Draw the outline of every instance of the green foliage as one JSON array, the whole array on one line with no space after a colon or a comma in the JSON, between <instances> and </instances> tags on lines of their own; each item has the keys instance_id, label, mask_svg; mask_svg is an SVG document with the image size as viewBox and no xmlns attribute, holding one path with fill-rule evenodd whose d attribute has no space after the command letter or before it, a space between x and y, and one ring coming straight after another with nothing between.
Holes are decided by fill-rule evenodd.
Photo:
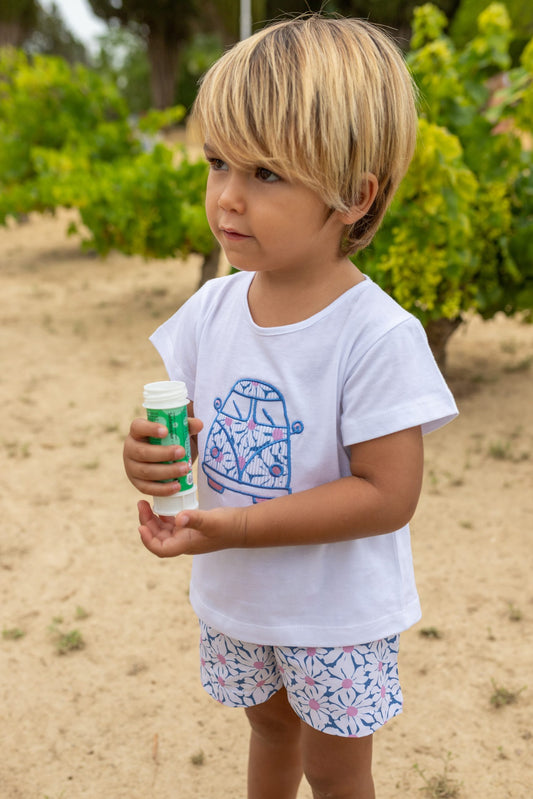
<instances>
[{"instance_id":1,"label":"green foliage","mask_svg":"<svg viewBox=\"0 0 533 799\"><path fill-rule=\"evenodd\" d=\"M444 13L433 4L428 4L414 8L414 27L410 45L412 50L417 50L434 41L440 38L447 25L447 19Z\"/></svg>"},{"instance_id":2,"label":"green foliage","mask_svg":"<svg viewBox=\"0 0 533 799\"><path fill-rule=\"evenodd\" d=\"M74 651L84 649L86 645L82 634L76 629L65 631L60 628L60 624L62 623L62 619L56 618L49 627L49 632L52 638L56 651L58 655L66 655Z\"/></svg>"},{"instance_id":3,"label":"green foliage","mask_svg":"<svg viewBox=\"0 0 533 799\"><path fill-rule=\"evenodd\" d=\"M137 114L145 112L151 106L150 87L150 68L146 42L139 27L131 23L128 27L110 26L107 32L98 38L99 44L99 51L93 59L93 67L102 76L116 85L132 113Z\"/></svg>"},{"instance_id":4,"label":"green foliage","mask_svg":"<svg viewBox=\"0 0 533 799\"><path fill-rule=\"evenodd\" d=\"M7 215L16 215L34 211L53 210L56 204L53 197L48 197L41 184L41 165L47 153L55 153L65 159L74 158L87 163L106 162L132 154L140 148L129 126L126 105L113 85L105 82L94 72L80 65L70 66L61 58L37 55L30 60L23 52L9 48L0 51L0 223L4 223Z\"/></svg>"},{"instance_id":5,"label":"green foliage","mask_svg":"<svg viewBox=\"0 0 533 799\"><path fill-rule=\"evenodd\" d=\"M419 128L419 142L412 166L402 184L383 225L372 247L357 256L359 264L383 287L390 291L401 304L425 321L443 316L450 318L457 316L463 304L471 305L474 301L475 286L470 283L478 263L475 247L475 234L470 216L470 209L478 194L478 180L464 164L462 149L458 138L445 129L421 118Z\"/></svg>"},{"instance_id":6,"label":"green foliage","mask_svg":"<svg viewBox=\"0 0 533 799\"><path fill-rule=\"evenodd\" d=\"M199 33L194 36L185 46L180 55L180 65L176 89L176 102L190 108L196 96L199 79L207 70L222 54L224 48L221 39L218 35Z\"/></svg>"},{"instance_id":7,"label":"green foliage","mask_svg":"<svg viewBox=\"0 0 533 799\"><path fill-rule=\"evenodd\" d=\"M71 225L70 233L89 233L84 240L84 247L96 250L101 255L106 255L114 248L128 255L139 254L148 258L186 257L192 252L208 255L215 243L206 220L204 208L204 194L207 168L204 162L191 162L184 155L177 164L173 164L173 153L164 144L157 144L151 152L140 154L131 159L100 165L99 169L90 175L73 165L70 174L63 170L63 179L58 191L78 207L83 227ZM58 171L52 163L50 171L51 182Z\"/></svg>"},{"instance_id":8,"label":"green foliage","mask_svg":"<svg viewBox=\"0 0 533 799\"><path fill-rule=\"evenodd\" d=\"M513 36L505 7L494 2L479 17L478 34L459 51L444 33L446 18L429 3L415 10L412 45L407 58L421 93L421 114L418 146L411 167L372 246L357 256L358 264L425 323L441 318L454 319L472 308L487 318L499 311L511 314L533 308L533 159L522 132L533 130L533 43L526 47L519 67L510 69L509 47Z\"/></svg>"},{"instance_id":9,"label":"green foliage","mask_svg":"<svg viewBox=\"0 0 533 799\"><path fill-rule=\"evenodd\" d=\"M213 249L214 241L205 217L204 196L207 167L204 161L192 163L182 154L175 153L155 139L158 130L180 122L185 112L183 106L151 111L142 118L136 131L129 123L127 106L114 85L82 66L71 67L59 58L37 56L31 60L21 52L10 49L0 53L0 220L32 211L52 210L60 206L79 208L82 225L71 225L71 231L82 234L85 246L105 255L112 249L153 258L187 255L193 252L207 254Z\"/></svg>"},{"instance_id":10,"label":"green foliage","mask_svg":"<svg viewBox=\"0 0 533 799\"><path fill-rule=\"evenodd\" d=\"M501 685L497 685L494 680L492 680L493 692L490 698L490 703L495 709L499 709L508 705L516 703L520 694L525 690L525 686L518 690L511 690Z\"/></svg>"},{"instance_id":11,"label":"green foliage","mask_svg":"<svg viewBox=\"0 0 533 799\"><path fill-rule=\"evenodd\" d=\"M128 27L135 26L145 39L150 64L152 105L158 108L164 108L173 104L180 56L184 43L188 42L193 34L209 15L196 3L192 3L186 0L121 0L88 0L95 14L112 23Z\"/></svg>"},{"instance_id":12,"label":"green foliage","mask_svg":"<svg viewBox=\"0 0 533 799\"><path fill-rule=\"evenodd\" d=\"M450 26L450 35L457 47L463 47L476 34L478 17L490 4L490 0L462 0ZM505 7L509 15L512 26L516 32L516 36L511 46L511 53L518 56L528 40L533 34L533 6L529 0L505 0Z\"/></svg>"},{"instance_id":13,"label":"green foliage","mask_svg":"<svg viewBox=\"0 0 533 799\"><path fill-rule=\"evenodd\" d=\"M427 325L442 319L455 320L472 308L487 318L502 310L509 314L533 308L533 157L522 131L533 131L533 41L526 46L517 66L512 66L509 50L514 37L504 5L492 3L479 17L477 34L459 50L446 33L446 18L435 6L428 4L415 9L412 46L407 58L421 94L418 147L410 169L372 246L357 255L358 264ZM127 107L115 84L80 66L70 67L60 59L37 56L32 60L12 49L0 52L0 223L9 215L64 206L79 208L81 223L71 228L84 238L85 245L105 256L111 249L156 258L210 253L215 245L203 208L207 167L157 141L156 130L174 123L185 113L181 107L146 115L134 130ZM186 53L193 71L207 67L205 41L199 50L192 46Z\"/></svg>"},{"instance_id":14,"label":"green foliage","mask_svg":"<svg viewBox=\"0 0 533 799\"><path fill-rule=\"evenodd\" d=\"M21 629L17 627L13 627L15 628L3 629L2 636L4 640L17 640L25 636L26 633Z\"/></svg>"},{"instance_id":15,"label":"green foliage","mask_svg":"<svg viewBox=\"0 0 533 799\"><path fill-rule=\"evenodd\" d=\"M451 776L451 766L452 756L449 751L444 759L443 756L443 768L441 773L435 774L428 777L425 771L417 764L414 765L414 769L422 779L424 784L420 790L427 799L458 799L461 795L461 783Z\"/></svg>"},{"instance_id":16,"label":"green foliage","mask_svg":"<svg viewBox=\"0 0 533 799\"><path fill-rule=\"evenodd\" d=\"M0 22L7 22L16 23L26 30L31 30L35 25L37 21L39 9L38 3L34 0L3 0L0 4Z\"/></svg>"},{"instance_id":17,"label":"green foliage","mask_svg":"<svg viewBox=\"0 0 533 799\"><path fill-rule=\"evenodd\" d=\"M88 63L88 54L84 45L67 27L55 2L48 11L40 6L35 24L35 28L22 44L24 51L28 53L39 53L60 56L70 63Z\"/></svg>"}]
</instances>

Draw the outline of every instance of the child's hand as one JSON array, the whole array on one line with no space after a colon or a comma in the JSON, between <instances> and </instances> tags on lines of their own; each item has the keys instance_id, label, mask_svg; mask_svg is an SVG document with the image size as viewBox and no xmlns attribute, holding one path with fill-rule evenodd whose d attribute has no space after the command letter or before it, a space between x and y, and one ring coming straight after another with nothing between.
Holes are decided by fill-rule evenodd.
<instances>
[{"instance_id":1,"label":"child's hand","mask_svg":"<svg viewBox=\"0 0 533 799\"><path fill-rule=\"evenodd\" d=\"M156 438L165 438L167 434L167 428L155 422L151 422L139 417L132 422L129 433L124 444L123 454L125 471L130 482L142 493L154 496L166 496L181 490L178 482L160 483L165 480L176 481L188 472L189 468L186 462L179 463L169 462L178 460L185 457L185 449L180 446L164 446L149 443L149 437ZM198 418L188 417L190 436L195 436L203 428L203 424Z\"/></svg>"},{"instance_id":2,"label":"child's hand","mask_svg":"<svg viewBox=\"0 0 533 799\"><path fill-rule=\"evenodd\" d=\"M192 510L183 511L175 517L160 517L154 514L148 502L142 501L138 503L141 539L146 548L159 557L172 557L184 554L201 554L228 548L244 546L246 537L245 508L218 508L210 511Z\"/></svg>"}]
</instances>

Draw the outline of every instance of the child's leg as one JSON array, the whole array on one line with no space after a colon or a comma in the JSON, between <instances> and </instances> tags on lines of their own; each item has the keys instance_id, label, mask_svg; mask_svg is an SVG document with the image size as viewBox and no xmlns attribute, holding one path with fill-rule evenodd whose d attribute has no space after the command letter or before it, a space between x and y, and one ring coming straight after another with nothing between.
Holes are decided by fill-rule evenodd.
<instances>
[{"instance_id":1,"label":"child's leg","mask_svg":"<svg viewBox=\"0 0 533 799\"><path fill-rule=\"evenodd\" d=\"M301 736L304 773L312 789L314 799L367 799L375 799L375 794L371 768L372 760L372 735L359 738L347 738L319 732L306 724L302 724Z\"/></svg>"},{"instance_id":2,"label":"child's leg","mask_svg":"<svg viewBox=\"0 0 533 799\"><path fill-rule=\"evenodd\" d=\"M261 705L245 709L251 728L248 774L248 799L295 799L303 773L300 731L304 725L289 705L285 689L283 688Z\"/></svg>"},{"instance_id":3,"label":"child's leg","mask_svg":"<svg viewBox=\"0 0 533 799\"><path fill-rule=\"evenodd\" d=\"M251 726L248 780L248 799L295 799L303 773L312 788L314 799L375 799L371 768L373 735L357 738L346 738L319 732L300 720L288 702L285 689L281 689L266 702L245 710Z\"/></svg>"},{"instance_id":4,"label":"child's leg","mask_svg":"<svg viewBox=\"0 0 533 799\"><path fill-rule=\"evenodd\" d=\"M360 645L338 647L275 647L276 657L288 694L288 702L302 721L300 734L304 773L313 791L313 799L374 799L375 795L372 777L372 734L391 718L401 711L402 699L397 669L398 635Z\"/></svg>"},{"instance_id":5,"label":"child's leg","mask_svg":"<svg viewBox=\"0 0 533 799\"><path fill-rule=\"evenodd\" d=\"M401 710L402 700L397 671L398 635L357 646L333 647L272 647L234 640L201 623L202 682L208 693L223 704L233 707L244 707L251 726L248 799L295 799L304 772L316 799L374 799L375 795L371 773L372 733Z\"/></svg>"}]
</instances>

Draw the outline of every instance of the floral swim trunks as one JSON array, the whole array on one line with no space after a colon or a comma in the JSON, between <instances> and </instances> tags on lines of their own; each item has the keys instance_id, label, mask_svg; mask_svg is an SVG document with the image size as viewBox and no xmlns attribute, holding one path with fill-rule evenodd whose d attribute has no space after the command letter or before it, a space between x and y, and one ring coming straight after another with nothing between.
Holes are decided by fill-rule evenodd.
<instances>
[{"instance_id":1,"label":"floral swim trunks","mask_svg":"<svg viewBox=\"0 0 533 799\"><path fill-rule=\"evenodd\" d=\"M265 702L284 686L291 706L301 719L315 729L325 733L347 737L363 737L371 734L402 710L402 696L398 675L397 662L399 635L360 645L340 647L299 647L259 645L232 639L200 621L201 632L200 647L202 685L213 698L226 706L246 708Z\"/></svg>"}]
</instances>

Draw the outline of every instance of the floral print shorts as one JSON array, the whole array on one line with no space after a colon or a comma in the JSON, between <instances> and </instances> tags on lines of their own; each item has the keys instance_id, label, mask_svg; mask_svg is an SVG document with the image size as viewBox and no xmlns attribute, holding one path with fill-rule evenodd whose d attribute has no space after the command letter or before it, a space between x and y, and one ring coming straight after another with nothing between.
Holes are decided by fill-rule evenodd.
<instances>
[{"instance_id":1,"label":"floral print shorts","mask_svg":"<svg viewBox=\"0 0 533 799\"><path fill-rule=\"evenodd\" d=\"M371 734L402 710L402 696L398 675L397 662L399 635L360 645L339 647L315 647L264 646L232 639L200 621L201 632L200 647L202 685L212 697L226 706L246 708L265 702L284 686L290 703L297 716L315 729L329 734L347 737L363 737Z\"/></svg>"}]
</instances>

